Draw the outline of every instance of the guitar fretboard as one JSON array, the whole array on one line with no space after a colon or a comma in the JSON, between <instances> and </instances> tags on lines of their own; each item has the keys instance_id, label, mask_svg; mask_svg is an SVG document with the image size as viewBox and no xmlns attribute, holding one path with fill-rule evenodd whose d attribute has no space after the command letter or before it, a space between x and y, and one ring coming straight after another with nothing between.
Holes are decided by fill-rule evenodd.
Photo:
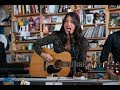
<instances>
[{"instance_id":1,"label":"guitar fretboard","mask_svg":"<svg viewBox=\"0 0 120 90\"><path fill-rule=\"evenodd\" d=\"M76 62L76 65L75 66L78 67L85 67L87 63L88 62ZM72 63L69 62L63 62L63 67L72 67L75 65L71 62Z\"/></svg>"}]
</instances>

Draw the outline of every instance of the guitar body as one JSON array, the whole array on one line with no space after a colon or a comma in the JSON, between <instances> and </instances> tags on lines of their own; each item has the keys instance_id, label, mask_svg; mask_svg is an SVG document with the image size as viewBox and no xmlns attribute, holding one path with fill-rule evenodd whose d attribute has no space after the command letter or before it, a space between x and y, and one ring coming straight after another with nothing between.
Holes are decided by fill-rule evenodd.
<instances>
[{"instance_id":1,"label":"guitar body","mask_svg":"<svg viewBox=\"0 0 120 90\"><path fill-rule=\"evenodd\" d=\"M69 63L71 63L72 57L71 59L71 54L68 52L56 53L52 50L47 48L43 48L43 52L49 53L52 57L53 56L54 59L50 62L45 62L42 57L41 57L35 52L33 53L30 64L30 69L29 73L30 71L30 76L35 77L45 77L50 76L53 72L55 76L56 75L60 77L64 77L68 75L70 71L71 67L69 65L64 65L64 61L66 64Z\"/></svg>"}]
</instances>

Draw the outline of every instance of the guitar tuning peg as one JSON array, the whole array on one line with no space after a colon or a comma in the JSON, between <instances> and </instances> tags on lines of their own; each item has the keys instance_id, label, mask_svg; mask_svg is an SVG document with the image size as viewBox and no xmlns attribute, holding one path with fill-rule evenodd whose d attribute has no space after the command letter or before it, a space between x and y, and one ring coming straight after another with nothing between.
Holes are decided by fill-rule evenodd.
<instances>
[{"instance_id":1,"label":"guitar tuning peg","mask_svg":"<svg viewBox=\"0 0 120 90\"><path fill-rule=\"evenodd\" d=\"M113 64L116 62L112 61Z\"/></svg>"},{"instance_id":2,"label":"guitar tuning peg","mask_svg":"<svg viewBox=\"0 0 120 90\"><path fill-rule=\"evenodd\" d=\"M111 67L112 70L115 68Z\"/></svg>"},{"instance_id":3,"label":"guitar tuning peg","mask_svg":"<svg viewBox=\"0 0 120 90\"><path fill-rule=\"evenodd\" d=\"M116 73L119 73L118 69L117 71L116 69Z\"/></svg>"}]
</instances>

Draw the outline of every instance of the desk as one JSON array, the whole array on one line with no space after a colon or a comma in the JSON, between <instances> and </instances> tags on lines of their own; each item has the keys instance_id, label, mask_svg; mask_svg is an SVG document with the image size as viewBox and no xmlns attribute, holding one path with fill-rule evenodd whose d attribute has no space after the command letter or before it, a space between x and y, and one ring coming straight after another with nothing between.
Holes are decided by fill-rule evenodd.
<instances>
[{"instance_id":1,"label":"desk","mask_svg":"<svg viewBox=\"0 0 120 90\"><path fill-rule=\"evenodd\" d=\"M52 77L50 78L12 78L13 81L14 79L14 85L20 85L20 82L23 80L29 81L30 83L30 85L120 85L120 82L119 84L118 80L105 80L91 79L83 80L70 78L66 78L54 77L56 78ZM0 78L0 85L4 84L3 83L4 78Z\"/></svg>"}]
</instances>

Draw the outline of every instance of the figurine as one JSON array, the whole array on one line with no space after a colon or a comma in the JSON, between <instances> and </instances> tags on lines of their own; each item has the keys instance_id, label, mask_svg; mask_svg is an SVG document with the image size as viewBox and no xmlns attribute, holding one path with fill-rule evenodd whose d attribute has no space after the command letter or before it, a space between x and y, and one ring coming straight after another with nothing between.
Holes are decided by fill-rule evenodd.
<instances>
[{"instance_id":1,"label":"figurine","mask_svg":"<svg viewBox=\"0 0 120 90\"><path fill-rule=\"evenodd\" d=\"M30 16L29 23L29 31L32 31L34 27L34 19L31 17Z\"/></svg>"},{"instance_id":2,"label":"figurine","mask_svg":"<svg viewBox=\"0 0 120 90\"><path fill-rule=\"evenodd\" d=\"M11 22L11 15L10 13L9 17L2 20L2 23L4 23L7 24L5 23L10 24Z\"/></svg>"}]
</instances>

